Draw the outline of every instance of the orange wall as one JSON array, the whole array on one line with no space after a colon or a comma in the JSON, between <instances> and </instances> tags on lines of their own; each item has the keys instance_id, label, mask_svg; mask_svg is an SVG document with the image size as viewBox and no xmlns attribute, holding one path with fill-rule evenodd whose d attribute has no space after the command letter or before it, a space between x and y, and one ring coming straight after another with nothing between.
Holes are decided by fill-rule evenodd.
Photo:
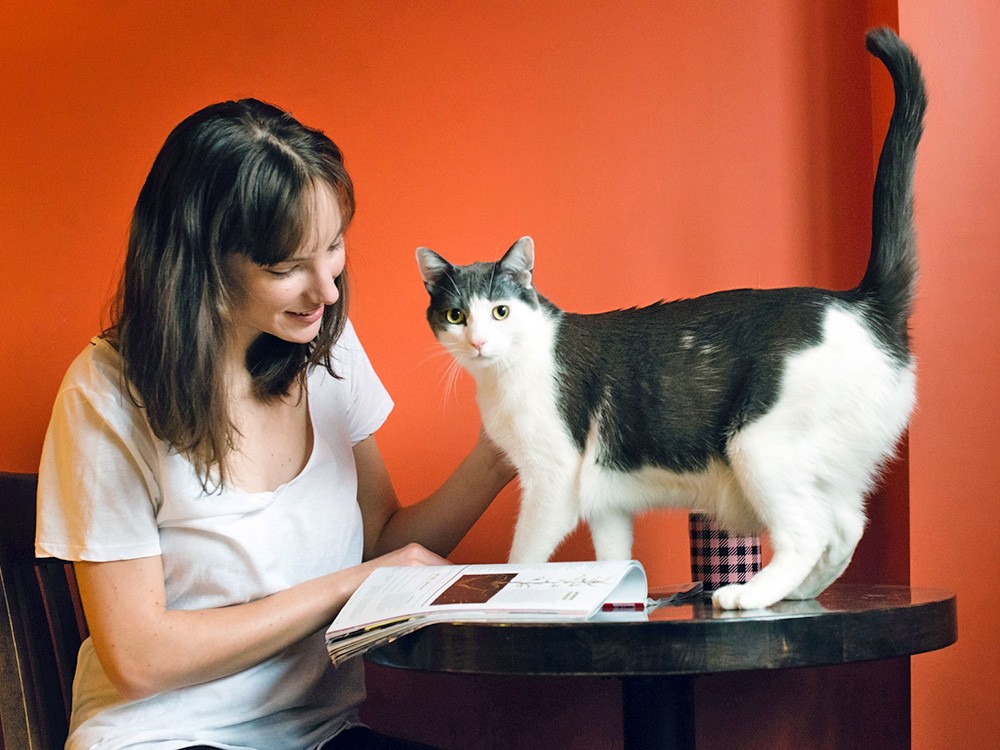
<instances>
[{"instance_id":1,"label":"orange wall","mask_svg":"<svg viewBox=\"0 0 1000 750\"><path fill-rule=\"evenodd\" d=\"M912 580L958 591L960 638L954 647L913 659L913 747L995 747L1000 737L1000 657L997 600L1000 593L1000 494L996 482L1000 467L995 438L1000 407L1000 319L996 305L1000 279L1000 148L997 137L997 117L1000 112L1000 5L969 0L945 3L902 0L899 4L900 28L923 60L931 98L917 176L917 220L922 258L920 293L913 326L916 351L920 365L919 406L910 434Z\"/></svg>"},{"instance_id":2,"label":"orange wall","mask_svg":"<svg viewBox=\"0 0 1000 750\"><path fill-rule=\"evenodd\" d=\"M360 2L242 5L192 0L158 4L0 3L0 103L4 112L0 164L1 362L1 469L34 470L51 401L65 366L99 327L122 257L130 207L157 148L176 121L208 102L249 95L271 100L329 133L344 149L359 192L359 214L348 240L356 303L351 315L398 406L379 438L401 497L415 500L441 480L474 438L478 425L467 377L450 387L445 360L422 319L425 301L412 250L423 243L460 262L494 257L522 233L536 237L538 286L568 310L592 311L738 286L851 285L861 271L867 241L873 142L870 67L861 39L869 17L868 2L775 0L746 3L520 1L503 3ZM970 0L939 19L916 0L902 2L899 21L925 59L934 102L919 174L925 267L915 333L921 360L921 408L910 438L912 582L960 589L962 643L946 652L914 658L914 745L934 749L943 735L968 748L1000 732L995 709L991 733L981 731L1000 682L982 581L996 582L996 492L985 481L997 464L984 438L996 413L996 390L983 385L996 362L997 317L979 301L996 288L995 236L996 156L986 112L996 112L996 53L987 51L989 13ZM641 521L635 550L656 582L687 578L683 515L662 512ZM505 492L456 552L456 560L485 560L505 557L517 498ZM563 557L591 554L582 533L560 550ZM566 733L593 709L564 720ZM883 535L866 538L874 558Z\"/></svg>"},{"instance_id":3,"label":"orange wall","mask_svg":"<svg viewBox=\"0 0 1000 750\"><path fill-rule=\"evenodd\" d=\"M850 283L863 265L860 255L845 269L836 240L864 247L869 196L849 187L871 181L867 57L858 51L864 13L814 12L795 2L763 2L759 9L720 12L710 4L635 2L625 14L613 4L512 2L501 15L474 3L394 3L392 13L365 2L303 3L296 12L231 13L229 3L170 3L171 11L101 9L70 3L46 14L4 6L4 65L12 82L0 95L7 99L10 156L0 225L12 288L3 301L5 362L3 387L12 397L1 426L13 439L0 457L7 468L34 468L52 396L67 363L97 328L121 258L129 210L149 163L170 127L193 109L223 97L254 95L279 102L307 122L322 126L343 146L358 186L360 213L349 239L357 302L352 316L399 407L380 436L402 497L416 497L433 487L474 437L478 425L467 379L449 392L444 358L423 321L424 296L412 250L424 243L459 261L495 257L521 234L533 233L538 246L537 281L543 292L568 309L592 311L739 286L773 286L794 283ZM681 528L676 522L653 519L639 529L639 548L659 578L684 567L685 552L662 544ZM509 492L459 551L459 557L504 555L515 498Z\"/></svg>"}]
</instances>

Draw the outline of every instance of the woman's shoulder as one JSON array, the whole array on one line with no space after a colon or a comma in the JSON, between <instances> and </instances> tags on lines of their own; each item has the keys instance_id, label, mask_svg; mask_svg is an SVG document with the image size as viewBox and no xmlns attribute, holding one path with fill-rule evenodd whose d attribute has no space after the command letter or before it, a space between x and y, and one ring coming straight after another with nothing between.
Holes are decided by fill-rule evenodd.
<instances>
[{"instance_id":1,"label":"woman's shoulder","mask_svg":"<svg viewBox=\"0 0 1000 750\"><path fill-rule=\"evenodd\" d=\"M143 410L129 391L121 366L121 358L115 348L103 337L94 337L69 365L55 398L50 419L49 430L53 437L57 436L62 445L104 443L114 434L116 443L151 463L159 455L156 441L153 436Z\"/></svg>"},{"instance_id":2,"label":"woman's shoulder","mask_svg":"<svg viewBox=\"0 0 1000 750\"><path fill-rule=\"evenodd\" d=\"M130 424L145 424L144 412L138 408L136 395L130 392L122 367L122 358L112 344L103 337L98 336L92 339L74 359L66 371L56 397L56 403L70 405L90 404L88 408L102 415L104 419L114 422L124 421Z\"/></svg>"},{"instance_id":3,"label":"woman's shoulder","mask_svg":"<svg viewBox=\"0 0 1000 750\"><path fill-rule=\"evenodd\" d=\"M60 390L79 388L93 392L103 392L109 394L121 394L123 381L120 355L108 340L101 336L93 338L73 360L65 373Z\"/></svg>"}]
</instances>

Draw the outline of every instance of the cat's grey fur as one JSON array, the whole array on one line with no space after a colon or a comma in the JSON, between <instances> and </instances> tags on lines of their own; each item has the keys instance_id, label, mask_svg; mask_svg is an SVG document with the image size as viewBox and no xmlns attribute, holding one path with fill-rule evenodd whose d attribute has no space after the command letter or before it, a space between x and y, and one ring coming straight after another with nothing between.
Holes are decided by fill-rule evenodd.
<instances>
[{"instance_id":1,"label":"cat's grey fur","mask_svg":"<svg viewBox=\"0 0 1000 750\"><path fill-rule=\"evenodd\" d=\"M736 532L768 532L774 557L749 583L724 587L714 594L715 605L728 609L764 608L783 598L812 598L840 576L850 561L865 524L864 499L906 427L915 399L915 370L907 333L917 271L913 222L913 169L926 103L920 68L909 49L889 29L870 31L866 45L887 67L895 84L895 106L877 170L873 200L873 239L868 268L857 288L841 292L809 288L729 291L641 308L586 315L563 312L533 288L534 244L523 237L497 262L455 266L425 247L416 252L430 302L427 314L433 332L461 366L474 376L484 429L516 465L523 491L510 559L515 562L545 561L582 518L589 524L599 559L631 557L633 515L654 507L685 507L707 512Z\"/></svg>"}]
</instances>

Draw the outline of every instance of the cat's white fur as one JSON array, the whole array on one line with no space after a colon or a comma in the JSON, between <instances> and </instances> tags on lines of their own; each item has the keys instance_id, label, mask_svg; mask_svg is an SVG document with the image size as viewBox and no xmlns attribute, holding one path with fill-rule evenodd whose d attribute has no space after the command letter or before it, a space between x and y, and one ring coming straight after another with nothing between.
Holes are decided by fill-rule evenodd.
<instances>
[{"instance_id":1,"label":"cat's white fur","mask_svg":"<svg viewBox=\"0 0 1000 750\"><path fill-rule=\"evenodd\" d=\"M848 307L831 306L826 312L821 343L789 357L776 404L766 415L743 428L728 443L728 464L715 460L702 472L681 474L654 468L628 473L606 469L597 463L598 443L596 428L581 455L558 412L553 354L556 323L543 312L516 300L474 300L468 309L466 325L449 326L438 334L439 341L477 381L477 398L485 430L517 468L523 493L510 556L512 562L546 561L581 519L589 524L598 559L630 558L634 515L656 507L686 508L709 512L731 530L750 533L768 532L773 555L769 564L746 584L725 586L714 593L714 604L725 609L763 609L783 598L814 598L844 572L860 539L865 525L864 499L881 465L892 455L915 403L914 366L902 366L883 351L861 319ZM499 303L511 310L504 320L495 319L493 312Z\"/></svg>"}]
</instances>

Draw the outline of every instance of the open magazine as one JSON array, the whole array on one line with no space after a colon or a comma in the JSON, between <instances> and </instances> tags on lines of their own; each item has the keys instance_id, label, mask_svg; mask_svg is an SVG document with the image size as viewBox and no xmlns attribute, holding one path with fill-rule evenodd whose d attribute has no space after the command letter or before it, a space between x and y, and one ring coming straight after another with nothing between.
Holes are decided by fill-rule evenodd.
<instances>
[{"instance_id":1,"label":"open magazine","mask_svg":"<svg viewBox=\"0 0 1000 750\"><path fill-rule=\"evenodd\" d=\"M483 564L379 568L370 575L351 597L327 631L326 638L330 656L335 664L434 622L446 622L587 620L604 611L644 611L647 603L647 578L641 563L632 560L541 563L537 564Z\"/></svg>"}]
</instances>

